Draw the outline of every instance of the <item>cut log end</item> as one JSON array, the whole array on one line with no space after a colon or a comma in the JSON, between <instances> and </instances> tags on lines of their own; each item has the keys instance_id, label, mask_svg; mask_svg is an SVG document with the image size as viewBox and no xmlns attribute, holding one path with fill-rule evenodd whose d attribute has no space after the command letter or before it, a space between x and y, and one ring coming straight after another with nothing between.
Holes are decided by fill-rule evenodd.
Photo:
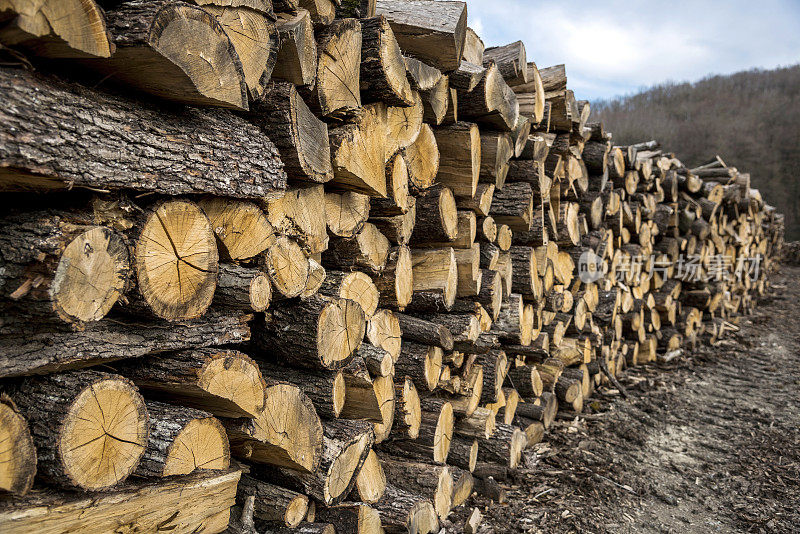
<instances>
[{"instance_id":1,"label":"cut log end","mask_svg":"<svg viewBox=\"0 0 800 534\"><path fill-rule=\"evenodd\" d=\"M286 237L282 236L276 239L275 244L268 249L265 260L268 274L276 289L286 297L298 297L306 287L309 273L309 263L301 247L296 242Z\"/></svg>"},{"instance_id":2,"label":"cut log end","mask_svg":"<svg viewBox=\"0 0 800 534\"><path fill-rule=\"evenodd\" d=\"M218 266L218 255L216 243L208 218L193 201L173 200L162 203L148 216L137 242L135 264L140 292L154 314L166 320L182 320L200 317L208 308L214 296Z\"/></svg>"},{"instance_id":3,"label":"cut log end","mask_svg":"<svg viewBox=\"0 0 800 534\"><path fill-rule=\"evenodd\" d=\"M350 361L352 353L359 347L366 331L366 323L364 313L359 304L354 301L341 298L327 304L323 309L318 319L317 338L317 348L321 363L325 367L331 369L337 369L342 367Z\"/></svg>"},{"instance_id":4,"label":"cut log end","mask_svg":"<svg viewBox=\"0 0 800 534\"><path fill-rule=\"evenodd\" d=\"M52 302L56 312L66 322L78 325L102 319L117 301L126 288L130 268L127 248L119 235L107 228L95 227L77 236L66 246L57 266L50 289Z\"/></svg>"},{"instance_id":5,"label":"cut log end","mask_svg":"<svg viewBox=\"0 0 800 534\"><path fill-rule=\"evenodd\" d=\"M31 489L36 471L36 450L25 418L18 412L10 399L3 397L0 401L0 491L18 495L24 495Z\"/></svg>"},{"instance_id":6,"label":"cut log end","mask_svg":"<svg viewBox=\"0 0 800 534\"><path fill-rule=\"evenodd\" d=\"M443 405L437 421L434 438L433 458L436 463L445 463L450 449L450 445L453 437L454 422L453 409L451 404L448 402Z\"/></svg>"},{"instance_id":7,"label":"cut log end","mask_svg":"<svg viewBox=\"0 0 800 534\"><path fill-rule=\"evenodd\" d=\"M66 476L74 486L91 491L100 491L114 486L127 477L136 467L147 445L148 437L148 416L144 401L131 383L121 379L110 378L96 381L81 391L70 406L60 430L58 448Z\"/></svg>"}]
</instances>

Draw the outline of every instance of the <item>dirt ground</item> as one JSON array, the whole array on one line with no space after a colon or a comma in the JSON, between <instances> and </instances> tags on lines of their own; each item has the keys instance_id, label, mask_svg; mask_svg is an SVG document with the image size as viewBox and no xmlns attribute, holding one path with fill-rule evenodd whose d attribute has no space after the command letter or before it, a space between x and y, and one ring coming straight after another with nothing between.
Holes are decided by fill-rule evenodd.
<instances>
[{"instance_id":1,"label":"dirt ground","mask_svg":"<svg viewBox=\"0 0 800 534\"><path fill-rule=\"evenodd\" d=\"M445 527L447 532L459 532L471 508L477 506L485 517L479 533L619 532L624 533L665 533L800 532L800 268L785 266L771 278L773 290L761 299L755 315L740 318L741 331L728 336L715 347L702 347L667 364L655 364L629 369L621 381L630 396L627 400L608 388L596 391L582 418L556 421L543 442L527 452L526 465L510 482L507 503L499 504L474 496Z\"/></svg>"}]
</instances>

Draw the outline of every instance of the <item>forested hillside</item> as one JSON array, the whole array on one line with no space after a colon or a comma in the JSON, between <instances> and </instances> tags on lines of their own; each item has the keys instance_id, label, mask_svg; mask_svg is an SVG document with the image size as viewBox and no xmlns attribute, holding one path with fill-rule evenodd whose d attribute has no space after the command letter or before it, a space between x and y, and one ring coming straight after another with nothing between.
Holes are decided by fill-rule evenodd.
<instances>
[{"instance_id":1,"label":"forested hillside","mask_svg":"<svg viewBox=\"0 0 800 534\"><path fill-rule=\"evenodd\" d=\"M654 87L636 95L593 104L593 116L605 122L608 130L614 133L614 144L627 144L653 138L658 139L688 165L700 165L719 153L727 163L751 174L753 186L759 188L769 203L777 206L786 216L787 239L800 239L800 65L772 70L752 70L725 76L713 76L694 83L668 83Z\"/></svg>"}]
</instances>

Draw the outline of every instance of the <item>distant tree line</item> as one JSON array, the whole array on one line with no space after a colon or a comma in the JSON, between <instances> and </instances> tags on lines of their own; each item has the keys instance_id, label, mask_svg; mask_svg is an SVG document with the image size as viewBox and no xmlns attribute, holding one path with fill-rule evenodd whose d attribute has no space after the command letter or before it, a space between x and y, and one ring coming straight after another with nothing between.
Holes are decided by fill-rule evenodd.
<instances>
[{"instance_id":1,"label":"distant tree line","mask_svg":"<svg viewBox=\"0 0 800 534\"><path fill-rule=\"evenodd\" d=\"M688 166L695 166L708 162L718 153L727 164L750 173L753 186L759 189L766 202L777 207L786 217L787 240L800 238L800 65L772 70L751 70L725 76L711 76L694 83L667 83L653 87L636 95L592 103L594 120L603 120L607 130L613 132L613 144L622 145L652 139L658 139L665 149L672 152Z\"/></svg>"}]
</instances>

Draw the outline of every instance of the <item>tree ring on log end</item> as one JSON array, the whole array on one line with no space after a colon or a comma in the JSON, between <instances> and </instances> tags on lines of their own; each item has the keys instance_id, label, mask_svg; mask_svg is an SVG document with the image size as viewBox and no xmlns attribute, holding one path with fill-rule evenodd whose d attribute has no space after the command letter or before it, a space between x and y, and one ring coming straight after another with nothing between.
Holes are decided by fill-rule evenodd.
<instances>
[{"instance_id":1,"label":"tree ring on log end","mask_svg":"<svg viewBox=\"0 0 800 534\"><path fill-rule=\"evenodd\" d=\"M188 474L198 469L227 469L230 464L230 452L227 434L219 421L213 417L194 419L183 428L168 449L163 472L163 476Z\"/></svg>"},{"instance_id":2,"label":"tree ring on log end","mask_svg":"<svg viewBox=\"0 0 800 534\"><path fill-rule=\"evenodd\" d=\"M357 302L346 299L336 299L325 306L321 312L318 320L317 337L317 349L322 365L329 369L337 369L349 363L350 356L360 345L365 335L366 325L364 313L360 306Z\"/></svg>"},{"instance_id":3,"label":"tree ring on log end","mask_svg":"<svg viewBox=\"0 0 800 534\"><path fill-rule=\"evenodd\" d=\"M448 456L453 435L453 412L452 405L447 401L442 407L441 411L438 418L434 438L434 462L444 464Z\"/></svg>"},{"instance_id":4,"label":"tree ring on log end","mask_svg":"<svg viewBox=\"0 0 800 534\"><path fill-rule=\"evenodd\" d=\"M58 452L61 457L65 473L72 483L85 490L96 491L107 489L119 483L135 470L148 443L149 423L144 401L133 385L121 379L114 378L94 382L79 393L71 404L59 432Z\"/></svg>"},{"instance_id":5,"label":"tree ring on log end","mask_svg":"<svg viewBox=\"0 0 800 534\"><path fill-rule=\"evenodd\" d=\"M35 446L26 421L24 417L16 411L9 398L0 398L0 451L0 491L7 492L18 495L23 495L29 491L33 484L36 468L37 457Z\"/></svg>"},{"instance_id":6,"label":"tree ring on log end","mask_svg":"<svg viewBox=\"0 0 800 534\"><path fill-rule=\"evenodd\" d=\"M54 307L59 316L71 323L84 323L101 320L117 301L126 288L130 268L128 251L121 237L110 229L102 227L95 227L75 237L66 247L58 263L50 289Z\"/></svg>"},{"instance_id":7,"label":"tree ring on log end","mask_svg":"<svg viewBox=\"0 0 800 534\"><path fill-rule=\"evenodd\" d=\"M177 200L161 203L147 218L136 246L136 269L140 292L156 316L172 321L197 318L202 315L210 305L216 288L218 265L218 255L216 243L208 218L193 202Z\"/></svg>"}]
</instances>

